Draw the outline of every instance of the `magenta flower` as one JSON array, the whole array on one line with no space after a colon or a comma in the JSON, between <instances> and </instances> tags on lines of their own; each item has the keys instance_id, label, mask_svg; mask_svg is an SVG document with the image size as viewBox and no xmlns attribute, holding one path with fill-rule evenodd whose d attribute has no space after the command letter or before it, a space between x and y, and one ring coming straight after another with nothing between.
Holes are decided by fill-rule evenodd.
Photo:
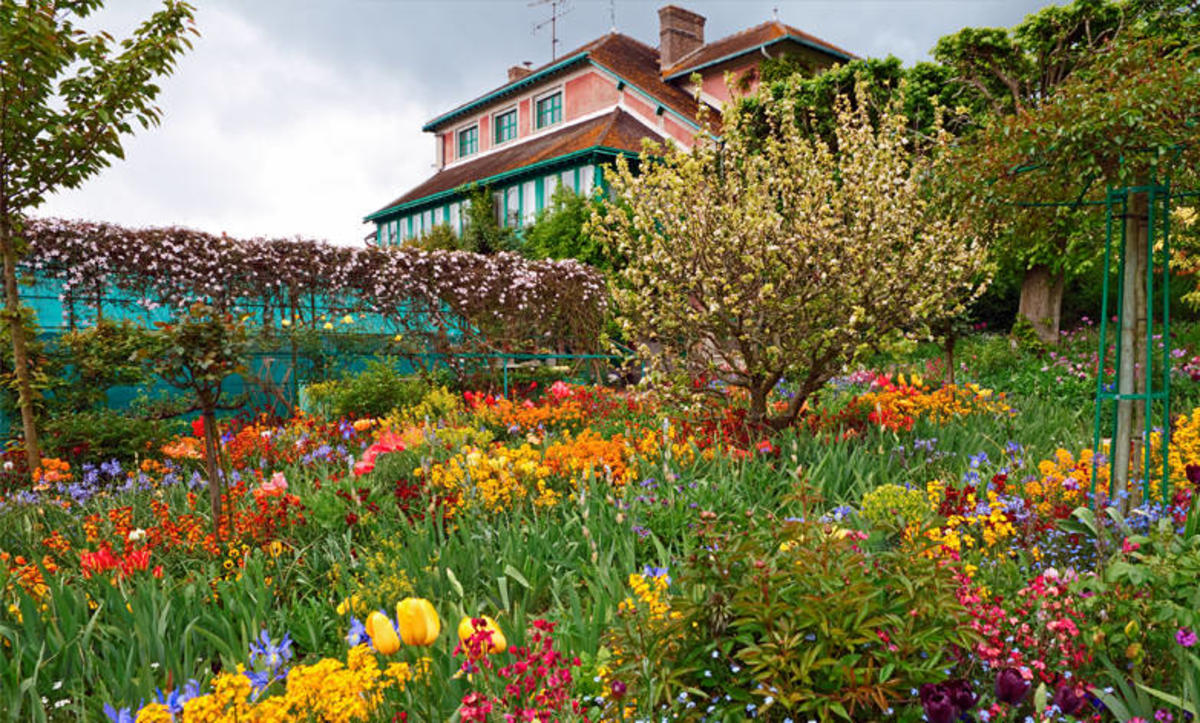
<instances>
[{"instance_id":1,"label":"magenta flower","mask_svg":"<svg viewBox=\"0 0 1200 723\"><path fill-rule=\"evenodd\" d=\"M1178 644L1184 647L1190 648L1197 644L1198 638L1196 633L1189 628L1184 627L1177 630L1175 637Z\"/></svg>"}]
</instances>

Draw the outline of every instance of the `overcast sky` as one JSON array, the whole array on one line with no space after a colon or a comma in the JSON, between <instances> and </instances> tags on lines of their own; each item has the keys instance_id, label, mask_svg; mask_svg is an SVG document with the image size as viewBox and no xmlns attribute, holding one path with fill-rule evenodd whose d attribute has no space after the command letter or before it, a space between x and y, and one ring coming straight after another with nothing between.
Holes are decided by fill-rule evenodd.
<instances>
[{"instance_id":1,"label":"overcast sky","mask_svg":"<svg viewBox=\"0 0 1200 723\"><path fill-rule=\"evenodd\" d=\"M38 213L138 225L182 225L239 236L302 236L356 244L371 230L360 220L433 173L433 138L419 130L427 119L504 83L508 67L528 60L537 66L551 59L550 27L533 32L534 25L550 17L550 3L531 6L531 0L195 0L200 37L173 75L161 82L162 125L126 140L126 157L79 188L52 197ZM712 40L770 19L775 8L783 21L864 57L894 54L909 64L924 59L938 38L966 26L1011 26L1049 0L676 0L678 4L707 16L706 38ZM657 46L659 0L570 0L558 24L559 56L611 29L613 14L618 30ZM92 24L124 34L159 5L153 0L112 0Z\"/></svg>"}]
</instances>

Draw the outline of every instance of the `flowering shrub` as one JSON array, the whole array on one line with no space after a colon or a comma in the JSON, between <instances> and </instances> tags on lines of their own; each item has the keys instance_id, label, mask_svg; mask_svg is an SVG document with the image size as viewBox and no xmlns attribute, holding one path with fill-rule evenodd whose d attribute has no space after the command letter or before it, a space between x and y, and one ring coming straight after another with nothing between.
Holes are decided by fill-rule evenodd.
<instances>
[{"instance_id":1,"label":"flowering shrub","mask_svg":"<svg viewBox=\"0 0 1200 723\"><path fill-rule=\"evenodd\" d=\"M942 681L956 651L969 650L973 641L966 609L956 598L954 576L941 564L901 550L869 551L859 545L865 535L840 533L820 523L747 519L732 526L701 518L697 551L673 569L674 580L631 578L638 599L624 602L625 623L614 630L608 644L620 652L607 676L625 686L643 714L657 711L659 706L681 709L696 705L720 718L733 715L805 716L825 720L844 714L853 718L875 718L907 698L918 684Z\"/></svg>"},{"instance_id":2,"label":"flowering shrub","mask_svg":"<svg viewBox=\"0 0 1200 723\"><path fill-rule=\"evenodd\" d=\"M115 289L131 296L140 310L183 309L198 301L209 301L222 310L263 312L262 324L272 325L275 311L293 328L301 321L314 328L320 325L314 299L322 298L324 315L373 314L409 341L397 345L398 353L412 352L411 361L428 361L421 353L482 350L484 345L539 348L555 340L583 349L594 349L603 320L606 296L601 274L573 260L529 260L512 253L482 255L456 251L421 251L410 248L357 248L297 239L237 240L182 228L130 229L109 224L32 218L22 234L30 246L23 263L40 277L59 282L64 300L91 301L97 289Z\"/></svg>"}]
</instances>

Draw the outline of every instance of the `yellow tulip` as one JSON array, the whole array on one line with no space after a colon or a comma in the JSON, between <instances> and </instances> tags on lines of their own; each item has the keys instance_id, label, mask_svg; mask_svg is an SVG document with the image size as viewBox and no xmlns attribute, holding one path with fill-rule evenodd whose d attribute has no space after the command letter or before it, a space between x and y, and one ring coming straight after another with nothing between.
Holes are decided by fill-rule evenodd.
<instances>
[{"instance_id":1,"label":"yellow tulip","mask_svg":"<svg viewBox=\"0 0 1200 723\"><path fill-rule=\"evenodd\" d=\"M364 627L376 650L385 655L392 655L400 649L400 640L392 623L385 615L377 611L371 613L366 620Z\"/></svg>"},{"instance_id":2,"label":"yellow tulip","mask_svg":"<svg viewBox=\"0 0 1200 723\"><path fill-rule=\"evenodd\" d=\"M488 652L495 654L504 652L507 648L507 641L495 620L489 616L479 616L485 622L483 629L491 631L491 647ZM472 618L468 616L463 618L460 622L457 630L460 641L464 643L472 636L476 629Z\"/></svg>"},{"instance_id":3,"label":"yellow tulip","mask_svg":"<svg viewBox=\"0 0 1200 723\"><path fill-rule=\"evenodd\" d=\"M441 627L440 620L432 604L426 599L409 597L398 603L396 607L397 618L400 636L406 645L425 646L433 644L440 633Z\"/></svg>"}]
</instances>

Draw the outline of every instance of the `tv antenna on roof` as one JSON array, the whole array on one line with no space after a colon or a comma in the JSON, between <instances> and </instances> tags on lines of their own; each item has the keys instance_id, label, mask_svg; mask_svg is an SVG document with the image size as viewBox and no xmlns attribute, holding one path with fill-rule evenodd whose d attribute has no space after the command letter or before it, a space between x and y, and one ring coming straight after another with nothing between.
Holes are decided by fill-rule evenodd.
<instances>
[{"instance_id":1,"label":"tv antenna on roof","mask_svg":"<svg viewBox=\"0 0 1200 723\"><path fill-rule=\"evenodd\" d=\"M557 20L564 15L570 12L573 8L569 7L570 0L535 0L527 5L533 7L549 4L551 7L551 15L549 19L541 22L534 25L532 31L534 34L549 24L551 29L552 41L552 61L557 59L557 46L559 41L557 35Z\"/></svg>"}]
</instances>

